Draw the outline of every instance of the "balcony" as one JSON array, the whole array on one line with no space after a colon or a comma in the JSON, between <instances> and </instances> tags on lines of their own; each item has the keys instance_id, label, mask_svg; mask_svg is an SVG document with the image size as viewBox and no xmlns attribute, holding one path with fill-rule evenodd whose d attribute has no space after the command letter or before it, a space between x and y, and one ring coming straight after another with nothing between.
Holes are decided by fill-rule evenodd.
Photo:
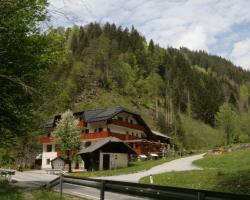
<instances>
[{"instance_id":1,"label":"balcony","mask_svg":"<svg viewBox=\"0 0 250 200\"><path fill-rule=\"evenodd\" d=\"M81 139L83 140L94 139L110 137L115 137L121 140L130 140L139 139L138 137L130 135L126 135L118 133L116 133L108 131L102 131L102 132L86 133L82 135Z\"/></svg>"},{"instance_id":2,"label":"balcony","mask_svg":"<svg viewBox=\"0 0 250 200\"><path fill-rule=\"evenodd\" d=\"M126 127L132 129L140 130L141 131L145 131L145 128L142 126L141 125L128 123L127 121L123 121L116 119L112 119L111 122L111 124L114 124L120 126Z\"/></svg>"},{"instance_id":3,"label":"balcony","mask_svg":"<svg viewBox=\"0 0 250 200\"><path fill-rule=\"evenodd\" d=\"M54 138L53 137L43 136L41 137L40 138L40 143L43 143L41 144L46 143L53 143L54 142Z\"/></svg>"},{"instance_id":4,"label":"balcony","mask_svg":"<svg viewBox=\"0 0 250 200\"><path fill-rule=\"evenodd\" d=\"M103 131L101 132L87 133L86 133L81 136L81 140L94 139L100 138L104 138L109 137L109 132L105 131Z\"/></svg>"}]
</instances>

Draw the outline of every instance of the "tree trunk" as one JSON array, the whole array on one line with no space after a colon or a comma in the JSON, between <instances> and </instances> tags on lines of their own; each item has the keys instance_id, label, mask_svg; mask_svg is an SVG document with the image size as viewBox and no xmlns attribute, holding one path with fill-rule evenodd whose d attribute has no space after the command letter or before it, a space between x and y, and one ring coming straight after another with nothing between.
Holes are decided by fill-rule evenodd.
<instances>
[{"instance_id":1,"label":"tree trunk","mask_svg":"<svg viewBox=\"0 0 250 200\"><path fill-rule=\"evenodd\" d=\"M156 114L156 118L157 120L159 116L158 111L159 113L158 108L158 97L156 95L155 102L155 106Z\"/></svg>"},{"instance_id":2,"label":"tree trunk","mask_svg":"<svg viewBox=\"0 0 250 200\"><path fill-rule=\"evenodd\" d=\"M71 151L67 150L67 156L68 166L69 164L68 172L71 173L72 172L71 161L70 156L70 152Z\"/></svg>"},{"instance_id":3,"label":"tree trunk","mask_svg":"<svg viewBox=\"0 0 250 200\"><path fill-rule=\"evenodd\" d=\"M187 108L188 116L190 119L191 115L191 107L190 94L189 90L188 89L187 96L187 101L188 99Z\"/></svg>"}]
</instances>

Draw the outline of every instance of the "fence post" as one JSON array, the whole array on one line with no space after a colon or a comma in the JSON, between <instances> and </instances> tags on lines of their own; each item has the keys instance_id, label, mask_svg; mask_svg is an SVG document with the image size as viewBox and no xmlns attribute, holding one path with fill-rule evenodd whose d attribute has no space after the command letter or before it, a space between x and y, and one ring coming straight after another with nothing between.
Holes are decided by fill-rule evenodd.
<instances>
[{"instance_id":1,"label":"fence post","mask_svg":"<svg viewBox=\"0 0 250 200\"><path fill-rule=\"evenodd\" d=\"M105 180L101 180L100 191L100 200L104 200L105 198Z\"/></svg>"},{"instance_id":2,"label":"fence post","mask_svg":"<svg viewBox=\"0 0 250 200\"><path fill-rule=\"evenodd\" d=\"M153 184L154 180L153 182L153 177L151 173L149 177L150 179L150 184Z\"/></svg>"},{"instance_id":3,"label":"fence post","mask_svg":"<svg viewBox=\"0 0 250 200\"><path fill-rule=\"evenodd\" d=\"M205 200L205 194L204 193L199 191L197 194L197 200Z\"/></svg>"},{"instance_id":4,"label":"fence post","mask_svg":"<svg viewBox=\"0 0 250 200\"><path fill-rule=\"evenodd\" d=\"M63 175L61 173L60 178L60 197L62 197L63 189Z\"/></svg>"}]
</instances>

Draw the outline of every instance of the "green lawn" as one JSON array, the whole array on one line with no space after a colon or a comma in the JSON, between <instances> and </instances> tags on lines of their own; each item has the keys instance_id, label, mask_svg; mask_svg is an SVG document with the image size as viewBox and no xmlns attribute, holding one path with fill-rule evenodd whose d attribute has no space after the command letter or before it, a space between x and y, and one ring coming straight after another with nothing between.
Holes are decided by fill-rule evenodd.
<instances>
[{"instance_id":1,"label":"green lawn","mask_svg":"<svg viewBox=\"0 0 250 200\"><path fill-rule=\"evenodd\" d=\"M99 171L87 172L83 172L71 173L70 175L81 177L90 177L107 176L118 175L122 174L126 174L135 173L140 171L147 170L155 166L159 165L177 158L178 157L167 157L167 158L155 160L141 161L131 162L127 168L123 168L110 170Z\"/></svg>"},{"instance_id":2,"label":"green lawn","mask_svg":"<svg viewBox=\"0 0 250 200\"><path fill-rule=\"evenodd\" d=\"M179 187L187 188L202 189L216 191L225 192L229 192L243 194L250 194L250 149L246 150L240 150L225 154L217 156L209 156L203 159L194 162L194 164L206 168L201 171L189 171L165 173L154 176L154 184L159 185ZM149 177L145 177L139 182L149 184Z\"/></svg>"},{"instance_id":3,"label":"green lawn","mask_svg":"<svg viewBox=\"0 0 250 200\"><path fill-rule=\"evenodd\" d=\"M33 189L21 188L15 187L10 185L0 177L0 200L80 200L80 198L75 197L67 195L64 195L63 198L60 198L59 194L55 192L42 189Z\"/></svg>"}]
</instances>

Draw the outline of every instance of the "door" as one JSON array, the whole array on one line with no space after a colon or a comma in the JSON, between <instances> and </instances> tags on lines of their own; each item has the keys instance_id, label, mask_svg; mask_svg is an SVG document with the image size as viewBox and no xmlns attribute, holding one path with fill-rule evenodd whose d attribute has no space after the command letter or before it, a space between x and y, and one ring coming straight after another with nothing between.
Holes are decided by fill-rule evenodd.
<instances>
[{"instance_id":1,"label":"door","mask_svg":"<svg viewBox=\"0 0 250 200\"><path fill-rule=\"evenodd\" d=\"M110 164L110 155L108 154L103 154L103 170L107 170L111 167L109 166Z\"/></svg>"}]
</instances>

